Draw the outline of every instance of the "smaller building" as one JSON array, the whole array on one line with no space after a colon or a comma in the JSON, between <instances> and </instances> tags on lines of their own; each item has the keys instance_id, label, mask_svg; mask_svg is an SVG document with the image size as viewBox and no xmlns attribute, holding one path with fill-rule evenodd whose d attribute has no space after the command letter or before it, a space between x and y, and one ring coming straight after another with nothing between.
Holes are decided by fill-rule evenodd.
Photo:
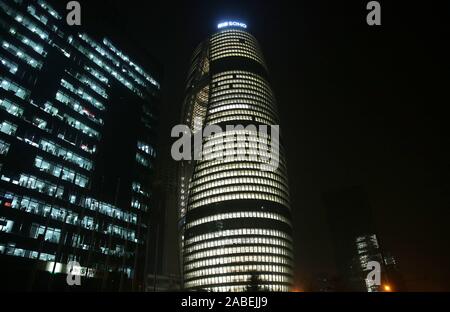
<instances>
[{"instance_id":1,"label":"smaller building","mask_svg":"<svg viewBox=\"0 0 450 312\"><path fill-rule=\"evenodd\" d=\"M328 192L322 195L324 205L327 212L331 235L331 240L334 251L334 257L338 277L340 281L338 291L376 292L383 291L401 291L405 289L394 257L384 251L380 242L368 197L363 187L357 186L349 188ZM369 262L375 262L379 264L380 276L380 283L373 283L373 276L368 276L370 272L378 268Z\"/></svg>"}]
</instances>

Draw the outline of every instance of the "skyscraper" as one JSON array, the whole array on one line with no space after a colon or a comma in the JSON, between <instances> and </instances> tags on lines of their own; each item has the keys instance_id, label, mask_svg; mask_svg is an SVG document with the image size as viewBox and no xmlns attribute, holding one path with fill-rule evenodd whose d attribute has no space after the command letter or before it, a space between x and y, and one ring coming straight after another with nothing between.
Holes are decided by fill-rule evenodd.
<instances>
[{"instance_id":1,"label":"skyscraper","mask_svg":"<svg viewBox=\"0 0 450 312\"><path fill-rule=\"evenodd\" d=\"M2 278L2 287L35 289L64 287L70 261L77 261L82 268L73 272L82 276L81 285L90 289L143 289L144 273L152 265L147 263L147 252L155 249L150 246L155 221L151 215L151 188L155 150L159 95L158 68L151 64L146 70L108 38L97 38L76 27L68 27L64 16L44 1L0 0L0 236L0 274Z\"/></svg>"},{"instance_id":2,"label":"skyscraper","mask_svg":"<svg viewBox=\"0 0 450 312\"><path fill-rule=\"evenodd\" d=\"M279 291L288 291L292 284L292 230L286 165L283 147L273 131L266 136L248 126L279 125L279 117L265 62L258 42L247 30L247 24L232 21L219 24L217 31L204 41L195 49L188 74L183 112L183 121L196 136L206 127L214 125L226 130L226 126L242 125L244 127L203 137L202 158L183 162L180 171L180 235L181 239L184 287L189 290L234 291L256 290ZM280 144L279 152L272 151L271 157L279 157L279 165L271 171L262 168L264 150L259 147L270 141L270 147ZM226 144L231 144L231 149L226 149ZM218 157L209 157L213 154Z\"/></svg>"}]
</instances>

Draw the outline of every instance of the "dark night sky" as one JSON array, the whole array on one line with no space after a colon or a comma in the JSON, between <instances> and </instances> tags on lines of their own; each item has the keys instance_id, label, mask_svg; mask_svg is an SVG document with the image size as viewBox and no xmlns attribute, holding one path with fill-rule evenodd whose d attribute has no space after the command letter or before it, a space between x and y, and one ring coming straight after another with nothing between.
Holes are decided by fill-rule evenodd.
<instances>
[{"instance_id":1,"label":"dark night sky","mask_svg":"<svg viewBox=\"0 0 450 312\"><path fill-rule=\"evenodd\" d=\"M450 290L448 223L449 195L448 173L449 169L448 136L444 136L444 105L448 105L449 75L448 49L450 8L449 2L424 1L419 4L407 1L380 1L382 8L382 27L369 27L365 22L367 1L295 1L237 1L91 1L82 1L83 23L86 28L113 23L115 28L104 27L105 35L119 31L147 50L164 65L161 139L167 145L170 140L170 128L179 122L183 88L189 59L195 46L215 29L217 22L223 19L238 19L247 23L248 29L260 42L268 65L281 116L281 125L287 151L295 227L296 278L298 287L307 287L311 278L322 272L333 272L328 229L320 197L322 192L358 184L364 185L368 191L383 245L396 256L410 290Z\"/></svg>"}]
</instances>

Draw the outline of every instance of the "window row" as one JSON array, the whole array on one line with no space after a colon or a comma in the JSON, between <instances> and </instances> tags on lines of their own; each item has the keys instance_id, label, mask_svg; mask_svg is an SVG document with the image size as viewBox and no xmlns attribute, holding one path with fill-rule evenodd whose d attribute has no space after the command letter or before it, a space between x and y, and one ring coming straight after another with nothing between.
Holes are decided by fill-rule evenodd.
<instances>
[{"instance_id":1,"label":"window row","mask_svg":"<svg viewBox=\"0 0 450 312\"><path fill-rule=\"evenodd\" d=\"M201 162L213 162L218 161L239 162L243 163L247 162L256 163L259 169L263 171L273 171L277 170L280 164L280 158L277 154L273 155L272 154L261 151L256 152L252 151L245 152L240 150L235 151L228 151L224 153L218 152L206 155L203 155Z\"/></svg>"},{"instance_id":2,"label":"window row","mask_svg":"<svg viewBox=\"0 0 450 312\"><path fill-rule=\"evenodd\" d=\"M252 236L245 236L243 237L239 237L220 239L211 240L200 243L195 244L185 247L185 252L188 253L195 251L211 248L221 247L229 245L246 245L244 244L256 245L260 244L278 246L287 248L292 250L292 244L288 241L284 239L270 237Z\"/></svg>"},{"instance_id":3,"label":"window row","mask_svg":"<svg viewBox=\"0 0 450 312\"><path fill-rule=\"evenodd\" d=\"M85 75L79 73L71 70L66 70L66 74L67 73L71 76L76 79L83 84L87 86L92 90L103 97L103 98L108 99L108 95L105 89L102 87L92 79L91 79Z\"/></svg>"},{"instance_id":4,"label":"window row","mask_svg":"<svg viewBox=\"0 0 450 312\"><path fill-rule=\"evenodd\" d=\"M124 257L122 256L132 257L134 254L134 252L130 251L125 251L124 246L122 245L117 244L115 247L116 248L110 248L106 246L100 246L100 252L106 255L110 255L118 257Z\"/></svg>"},{"instance_id":5,"label":"window row","mask_svg":"<svg viewBox=\"0 0 450 312\"><path fill-rule=\"evenodd\" d=\"M288 190L282 183L269 179L262 178L244 177L235 177L231 178L218 180L213 181L197 186L191 188L191 195L192 201L202 198L207 194L212 195L221 194L227 192L231 192L235 190L240 192L245 191L257 191L264 192L267 188L264 186L271 186L267 192L271 192L275 189L277 193L281 196L284 194L288 194Z\"/></svg>"},{"instance_id":6,"label":"window row","mask_svg":"<svg viewBox=\"0 0 450 312\"><path fill-rule=\"evenodd\" d=\"M99 201L93 198L87 197L87 198L80 200L80 205L89 209L93 211L97 211L103 214L119 220L135 224L137 224L137 216L135 213L127 212L115 206L108 203Z\"/></svg>"},{"instance_id":7,"label":"window row","mask_svg":"<svg viewBox=\"0 0 450 312\"><path fill-rule=\"evenodd\" d=\"M218 284L239 283L243 283L245 286L251 282L252 274L239 274L237 275L201 278L189 281L184 284L186 288L198 287L202 287L208 285ZM258 274L258 277L261 282L271 282L290 283L292 282L292 278L284 275L268 274Z\"/></svg>"},{"instance_id":8,"label":"window row","mask_svg":"<svg viewBox=\"0 0 450 312\"><path fill-rule=\"evenodd\" d=\"M245 83L231 83L226 80L221 83L225 83L221 86L215 87L212 88L211 94L218 94L219 92L228 91L226 90L231 91L236 89L241 90L250 90L254 91L259 94L263 94L267 97L266 98L271 100L275 98L272 92L269 87L265 86L261 87L255 83L248 81L250 82L245 81Z\"/></svg>"},{"instance_id":9,"label":"window row","mask_svg":"<svg viewBox=\"0 0 450 312\"><path fill-rule=\"evenodd\" d=\"M265 119L259 117L255 117L255 121L258 123L265 124L270 124L270 122Z\"/></svg>"},{"instance_id":10,"label":"window row","mask_svg":"<svg viewBox=\"0 0 450 312\"><path fill-rule=\"evenodd\" d=\"M267 142L265 143L251 143L242 141L238 143L232 141L221 144L202 149L202 155L205 160L224 157L233 156L241 156L248 155L253 156L251 160L256 161L261 158L266 159L278 157L279 159L280 154L278 149L279 147L272 143Z\"/></svg>"},{"instance_id":11,"label":"window row","mask_svg":"<svg viewBox=\"0 0 450 312\"><path fill-rule=\"evenodd\" d=\"M69 107L76 112L82 115L86 116L91 120L100 125L103 125L103 119L98 117L93 113L80 104L80 103L65 93L61 91L57 91L55 98L55 99Z\"/></svg>"},{"instance_id":12,"label":"window row","mask_svg":"<svg viewBox=\"0 0 450 312\"><path fill-rule=\"evenodd\" d=\"M214 83L230 79L244 79L246 82L253 81L263 85L268 85L267 81L259 75L255 73L247 71L239 70L230 70L226 71L217 73L212 76L212 82Z\"/></svg>"},{"instance_id":13,"label":"window row","mask_svg":"<svg viewBox=\"0 0 450 312\"><path fill-rule=\"evenodd\" d=\"M213 80L213 86L212 88L213 92L230 89L230 85L232 85L232 88L241 88L245 89L250 88L264 93L268 95L273 97L273 92L266 81L262 78L258 78L258 79L253 76L248 75L244 75L243 78L229 78L221 79L217 82L217 78Z\"/></svg>"},{"instance_id":14,"label":"window row","mask_svg":"<svg viewBox=\"0 0 450 312\"><path fill-rule=\"evenodd\" d=\"M242 263L249 263L253 262L258 263L269 263L288 266L292 268L292 261L285 257L270 255L246 255L244 256L228 256L217 258L198 260L184 265L185 271L188 271L203 268L209 266L219 266L231 264L235 264L238 265Z\"/></svg>"},{"instance_id":15,"label":"window row","mask_svg":"<svg viewBox=\"0 0 450 312\"><path fill-rule=\"evenodd\" d=\"M212 96L210 100L210 104L212 108L217 106L216 102L221 102L225 100L233 100L235 104L236 103L242 102L242 100L250 100L264 102L268 103L271 108L273 105L268 100L267 98L262 96L258 93L251 94L247 93L243 93L229 92L229 94L216 96Z\"/></svg>"},{"instance_id":16,"label":"window row","mask_svg":"<svg viewBox=\"0 0 450 312\"><path fill-rule=\"evenodd\" d=\"M32 21L28 18L23 16L20 12L10 7L2 0L0 0L0 6L3 10L6 13L12 18L14 19L32 32L37 34L40 38L44 40L48 40L49 36L49 34L41 29L41 28L37 26L37 24Z\"/></svg>"},{"instance_id":17,"label":"window row","mask_svg":"<svg viewBox=\"0 0 450 312\"><path fill-rule=\"evenodd\" d=\"M243 32L238 32L232 31L230 32L224 32L218 33L212 36L211 41L210 39L211 44L217 44L222 42L226 42L247 41L253 43L257 47L258 43L254 37L251 34Z\"/></svg>"},{"instance_id":18,"label":"window row","mask_svg":"<svg viewBox=\"0 0 450 312\"><path fill-rule=\"evenodd\" d=\"M240 254L245 254L249 253L254 254L268 254L279 255L288 257L292 257L292 252L284 248L265 246L254 245L254 246L227 247L220 248L195 252L184 257L185 261L189 262L190 261L201 259L201 258L226 256Z\"/></svg>"},{"instance_id":19,"label":"window row","mask_svg":"<svg viewBox=\"0 0 450 312\"><path fill-rule=\"evenodd\" d=\"M40 216L46 217L50 216L51 219L63 222L74 225L80 225L86 228L91 229L91 227L88 227L89 221L86 216L81 220L78 214L70 210L55 205L51 205L45 202L31 197L18 195L8 192L4 196L8 204L11 208L15 209Z\"/></svg>"},{"instance_id":20,"label":"window row","mask_svg":"<svg viewBox=\"0 0 450 312\"><path fill-rule=\"evenodd\" d=\"M0 87L7 91L11 91L16 96L22 99L26 99L30 96L30 91L24 88L7 78L2 76L0 76L1 82Z\"/></svg>"},{"instance_id":21,"label":"window row","mask_svg":"<svg viewBox=\"0 0 450 312\"><path fill-rule=\"evenodd\" d=\"M187 229L191 228L195 226L210 222L220 221L232 219L253 218L266 219L270 219L280 221L286 223L290 225L289 219L279 214L270 212L252 211L241 211L239 212L225 213L213 215L201 218L187 223L186 226Z\"/></svg>"},{"instance_id":22,"label":"window row","mask_svg":"<svg viewBox=\"0 0 450 312\"><path fill-rule=\"evenodd\" d=\"M242 41L238 39L239 40L224 40L211 45L211 50L210 48L211 55L219 54L220 53L224 51L229 51L230 49L234 49L249 53L257 57L262 59L261 53L256 45L249 42L245 40Z\"/></svg>"},{"instance_id":23,"label":"window row","mask_svg":"<svg viewBox=\"0 0 450 312\"><path fill-rule=\"evenodd\" d=\"M189 205L189 209L194 209L202 206L220 202L235 200L251 199L264 200L274 202L281 204L287 207L290 207L286 193L281 192L276 189L265 187L252 187L254 188L247 193L240 189L243 187L232 187L225 190L215 190L215 193L220 193L228 191L228 189L233 189L233 193L220 195L206 195L202 194L202 198L206 196L208 198L200 199L195 199L197 200L192 199L192 203ZM265 189L260 193L255 193L257 189Z\"/></svg>"},{"instance_id":24,"label":"window row","mask_svg":"<svg viewBox=\"0 0 450 312\"><path fill-rule=\"evenodd\" d=\"M253 38L249 36L239 36L234 35L236 36L226 36L222 38L213 38L211 41L211 48L214 49L221 46L226 45L244 45L250 48L252 48L259 51L260 49L258 42Z\"/></svg>"},{"instance_id":25,"label":"window row","mask_svg":"<svg viewBox=\"0 0 450 312\"><path fill-rule=\"evenodd\" d=\"M17 129L17 125L14 124L8 121L5 120L0 123L0 132L2 132L8 135L14 135Z\"/></svg>"},{"instance_id":26,"label":"window row","mask_svg":"<svg viewBox=\"0 0 450 312\"><path fill-rule=\"evenodd\" d=\"M107 233L111 233L112 235L134 242L138 243L138 239L136 238L135 231L133 230L124 228L120 226L116 225L109 224L107 228Z\"/></svg>"},{"instance_id":27,"label":"window row","mask_svg":"<svg viewBox=\"0 0 450 312\"><path fill-rule=\"evenodd\" d=\"M266 96L265 99L270 99L269 103L272 103L272 99L274 98L273 94L269 93L266 91L259 88L246 86L247 85L239 85L239 87L235 86L234 84L232 88L228 84L221 87L214 87L211 92L211 95L215 95L221 92L227 91L231 91L235 90L234 87L240 88L238 89L241 90L250 90L254 91L254 94L263 94ZM256 104L261 105L261 102L264 102L264 104L268 102L267 100L261 101L261 100L256 102L250 101L250 104ZM240 104L242 103L230 102L228 103L231 104ZM219 105L215 104L214 108ZM267 106L272 107L272 104Z\"/></svg>"},{"instance_id":28,"label":"window row","mask_svg":"<svg viewBox=\"0 0 450 312\"><path fill-rule=\"evenodd\" d=\"M250 89L261 92L265 94L269 97L273 97L273 93L269 86L265 84L260 85L249 80L248 81L243 79L235 79L241 82L231 84L233 88L235 88Z\"/></svg>"},{"instance_id":29,"label":"window row","mask_svg":"<svg viewBox=\"0 0 450 312\"><path fill-rule=\"evenodd\" d=\"M90 137L96 138L98 141L101 137L101 136L99 132L81 122L67 114L64 114L63 119L68 125L76 129L81 131L82 133L86 134Z\"/></svg>"},{"instance_id":30,"label":"window row","mask_svg":"<svg viewBox=\"0 0 450 312\"><path fill-rule=\"evenodd\" d=\"M18 210L44 217L49 217L54 220L77 226L80 226L89 230L99 230L99 225L95 222L93 217L86 215L80 218L79 214L71 210L47 203L43 201L27 196L22 196L8 192L3 195L5 199L4 205ZM104 209L92 207L86 207L91 210L98 211L103 214L119 219L124 219L124 214L120 217L117 215L113 215ZM129 220L135 224L137 224L136 216L132 213L133 217ZM125 217L129 218L129 213Z\"/></svg>"},{"instance_id":31,"label":"window row","mask_svg":"<svg viewBox=\"0 0 450 312\"><path fill-rule=\"evenodd\" d=\"M227 142L227 143L203 149L202 154L204 160L210 160L210 159L226 157L231 156L238 156L251 155L253 160L255 161L260 158L279 157L278 152L274 144L264 143L260 144L244 142L237 143L233 142Z\"/></svg>"},{"instance_id":32,"label":"window row","mask_svg":"<svg viewBox=\"0 0 450 312\"><path fill-rule=\"evenodd\" d=\"M257 157L256 160L254 155L240 155L236 156L229 156L224 158L220 158L216 157L211 160L199 160L198 163L203 166L201 169L196 170L196 172L201 170L205 172L205 174L209 170L224 170L226 164L233 163L239 164L242 169L256 169L261 171L280 172L280 174L286 176L286 169L285 165L282 160L282 159L275 157L272 158L268 156L261 157ZM204 166L203 165L207 164L209 166Z\"/></svg>"},{"instance_id":33,"label":"window row","mask_svg":"<svg viewBox=\"0 0 450 312\"><path fill-rule=\"evenodd\" d=\"M36 190L40 193L43 193L61 199L64 193L64 187L55 185L55 184L43 179L38 178L34 176L25 174L21 174L19 179L18 184L19 185L26 188ZM12 181L13 183L16 181ZM3 180L3 174L2 177Z\"/></svg>"},{"instance_id":34,"label":"window row","mask_svg":"<svg viewBox=\"0 0 450 312\"><path fill-rule=\"evenodd\" d=\"M223 286L207 287L203 288L207 291L216 292L243 292L247 291L248 287L248 285L231 285L227 286ZM261 291L270 292L289 292L291 289L291 287L286 285L282 285L276 284L269 285L265 284L267 285L260 285Z\"/></svg>"},{"instance_id":35,"label":"window row","mask_svg":"<svg viewBox=\"0 0 450 312\"><path fill-rule=\"evenodd\" d=\"M230 50L216 54L211 57L212 61L217 60L222 58L233 57L242 57L251 59L259 63L264 64L264 62L259 58L250 53L245 53L235 49L230 49Z\"/></svg>"},{"instance_id":36,"label":"window row","mask_svg":"<svg viewBox=\"0 0 450 312\"><path fill-rule=\"evenodd\" d=\"M217 117L226 116L236 114L246 114L250 115L254 114L258 114L262 116L266 116L266 118L271 118L276 117L276 113L275 113L270 109L265 106L258 103L248 104L236 104L239 103L233 100L234 104L223 104L219 106L218 105L208 111L208 119L213 119Z\"/></svg>"},{"instance_id":37,"label":"window row","mask_svg":"<svg viewBox=\"0 0 450 312\"><path fill-rule=\"evenodd\" d=\"M229 124L235 124L244 120L247 120L265 125L275 125L279 123L278 121L267 115L252 111L253 112L244 112L240 113L239 111L232 111L231 113L229 112L221 113L213 115L213 117L209 116L208 115L207 122L210 125L219 125L224 123ZM227 117L219 117L215 115L224 115Z\"/></svg>"},{"instance_id":38,"label":"window row","mask_svg":"<svg viewBox=\"0 0 450 312\"><path fill-rule=\"evenodd\" d=\"M63 19L62 18L60 14L52 8L49 4L42 0L37 0L37 2L41 8L42 8L47 11L50 15L59 20Z\"/></svg>"},{"instance_id":39,"label":"window row","mask_svg":"<svg viewBox=\"0 0 450 312\"><path fill-rule=\"evenodd\" d=\"M242 121L244 120L253 121L255 117L247 115L238 115L240 116L236 116L220 117L215 119L211 121L212 120L208 120L208 123L211 125L219 124L224 123L236 123L236 121Z\"/></svg>"},{"instance_id":40,"label":"window row","mask_svg":"<svg viewBox=\"0 0 450 312\"><path fill-rule=\"evenodd\" d=\"M213 58L218 55L229 52L239 52L251 55L257 59L262 60L262 56L259 50L254 45L246 43L247 42L222 42L214 45L212 45L210 53Z\"/></svg>"},{"instance_id":41,"label":"window row","mask_svg":"<svg viewBox=\"0 0 450 312\"><path fill-rule=\"evenodd\" d=\"M245 165L240 164L236 163L230 164L223 164L223 166L217 166L196 171L193 177L193 181L197 181L199 179L207 179L202 181L206 181L209 179L228 177L234 176L238 174L244 176L253 176L268 177L277 180L281 182L285 181L285 176L278 170L273 173L260 171L259 166L255 166L251 163L245 163ZM195 169L200 169L199 167Z\"/></svg>"},{"instance_id":42,"label":"window row","mask_svg":"<svg viewBox=\"0 0 450 312\"><path fill-rule=\"evenodd\" d=\"M198 162L195 168L195 174L204 175L208 175L209 173L231 169L235 169L237 168L245 170L246 169L250 169L261 170L261 162L250 161L244 157L241 158L242 162L238 163L230 157L225 159L208 161L198 161ZM282 158L279 158L280 166L275 170L279 170L284 176L286 173L286 169Z\"/></svg>"},{"instance_id":43,"label":"window row","mask_svg":"<svg viewBox=\"0 0 450 312\"><path fill-rule=\"evenodd\" d=\"M215 102L216 98L220 97L224 95L229 95L234 97L232 98L238 99L240 95L243 98L249 98L249 97L249 96L256 96L256 98L261 98L267 101L274 101L273 97L258 90L254 90L250 88L227 88L229 89L218 91L212 91L211 94L211 100L215 100L212 102ZM250 97L251 98L255 98L254 97Z\"/></svg>"},{"instance_id":44,"label":"window row","mask_svg":"<svg viewBox=\"0 0 450 312\"><path fill-rule=\"evenodd\" d=\"M240 170L229 171L229 170L214 174L209 174L200 178L196 179L194 175L193 181L191 187L195 187L197 185L221 179L236 177L255 177L273 180L283 184L287 186L286 178L275 173L271 172L256 170L247 170L244 169Z\"/></svg>"},{"instance_id":45,"label":"window row","mask_svg":"<svg viewBox=\"0 0 450 312\"><path fill-rule=\"evenodd\" d=\"M15 103L14 103L7 99L0 99L0 108L4 110L10 114L15 116L20 117L22 116L24 111L22 107Z\"/></svg>"},{"instance_id":46,"label":"window row","mask_svg":"<svg viewBox=\"0 0 450 312\"><path fill-rule=\"evenodd\" d=\"M7 99L0 99L0 108L4 110L10 114L20 118L25 121L30 123L39 128L46 131L46 132L51 133L51 129L48 122L44 119L33 115L25 117L23 117L24 109L20 106L17 104L12 102Z\"/></svg>"},{"instance_id":47,"label":"window row","mask_svg":"<svg viewBox=\"0 0 450 312\"><path fill-rule=\"evenodd\" d=\"M15 63L6 58L1 55L0 56L0 61L3 66L11 73L14 74L16 73L18 69L18 65Z\"/></svg>"},{"instance_id":48,"label":"window row","mask_svg":"<svg viewBox=\"0 0 450 312\"><path fill-rule=\"evenodd\" d=\"M45 15L41 14L39 14L34 6L30 5L28 5L27 8L27 12L31 15L36 19L40 21L42 24L47 25L48 21L48 19Z\"/></svg>"},{"instance_id":49,"label":"window row","mask_svg":"<svg viewBox=\"0 0 450 312\"><path fill-rule=\"evenodd\" d=\"M197 235L191 238L187 238L185 241L185 246L207 240L227 237L232 236L242 236L253 235L251 236L259 235L263 236L272 237L282 238L291 241L292 239L288 234L282 231L277 230L273 229L249 228L242 228L240 229L227 230L211 232L211 233Z\"/></svg>"},{"instance_id":50,"label":"window row","mask_svg":"<svg viewBox=\"0 0 450 312\"><path fill-rule=\"evenodd\" d=\"M104 44L124 61L128 63L129 67L130 66L140 74L145 77L145 79L154 85L159 89L160 87L159 83L154 79L140 67L131 61L128 56L127 56L115 47L108 39L104 38L103 41Z\"/></svg>"},{"instance_id":51,"label":"window row","mask_svg":"<svg viewBox=\"0 0 450 312\"><path fill-rule=\"evenodd\" d=\"M83 33L84 34L78 34L78 37L82 39L84 41L97 52L102 56L105 57L113 64L117 67L120 67L120 63L119 60L112 55L107 51L99 44L89 37L87 34Z\"/></svg>"},{"instance_id":52,"label":"window row","mask_svg":"<svg viewBox=\"0 0 450 312\"><path fill-rule=\"evenodd\" d=\"M260 112L256 110L231 109L226 111L218 113L208 115L207 124L218 124L226 121L228 123L233 120L237 121L242 120L252 120L257 117L261 117L265 120L264 124L271 125L275 125L280 123L274 118L270 112Z\"/></svg>"},{"instance_id":53,"label":"window row","mask_svg":"<svg viewBox=\"0 0 450 312\"><path fill-rule=\"evenodd\" d=\"M191 272L185 274L184 277L187 280L198 278L206 276L228 274L235 274L251 272L258 272L259 274L270 273L277 273L292 274L292 270L288 267L284 266L263 264L253 264L248 265L244 265L224 266L202 269Z\"/></svg>"},{"instance_id":54,"label":"window row","mask_svg":"<svg viewBox=\"0 0 450 312\"><path fill-rule=\"evenodd\" d=\"M8 31L12 35L24 44L31 48L36 52L41 55L41 56L46 57L47 53L42 45L32 40L18 32L17 31L16 29L11 27Z\"/></svg>"},{"instance_id":55,"label":"window row","mask_svg":"<svg viewBox=\"0 0 450 312\"><path fill-rule=\"evenodd\" d=\"M141 165L147 168L151 168L152 166L151 160L147 157L149 156L145 156L138 152L137 154L136 152L136 162Z\"/></svg>"},{"instance_id":56,"label":"window row","mask_svg":"<svg viewBox=\"0 0 450 312\"><path fill-rule=\"evenodd\" d=\"M47 227L46 226L35 223L34 222L31 226L30 233L30 237L33 238L37 239L41 237L45 241L56 243L58 243L61 237L61 229L57 228Z\"/></svg>"},{"instance_id":57,"label":"window row","mask_svg":"<svg viewBox=\"0 0 450 312\"><path fill-rule=\"evenodd\" d=\"M240 109L232 108L230 104L224 111L220 112L213 113L208 115L206 119L206 123L212 125L218 124L226 122L228 124L235 124L242 120L250 120L255 121L258 117L266 121L262 124L271 125L275 125L279 124L277 115L275 115L270 111L263 108L255 107L249 107L253 110Z\"/></svg>"},{"instance_id":58,"label":"window row","mask_svg":"<svg viewBox=\"0 0 450 312\"><path fill-rule=\"evenodd\" d=\"M227 29L213 35L210 42L214 42L230 38L238 38L238 39L242 38L250 40L252 40L256 43L256 40L250 33L233 29Z\"/></svg>"},{"instance_id":59,"label":"window row","mask_svg":"<svg viewBox=\"0 0 450 312\"><path fill-rule=\"evenodd\" d=\"M85 70L100 81L101 82L107 85L108 85L109 81L109 79L101 73L93 68L89 66L84 65L83 67L84 69Z\"/></svg>"},{"instance_id":60,"label":"window row","mask_svg":"<svg viewBox=\"0 0 450 312\"><path fill-rule=\"evenodd\" d=\"M104 104L98 101L90 95L84 91L84 89L80 87L76 87L64 79L61 79L60 84L61 82L61 87L62 86L73 93L78 95L78 96L92 105L98 109L103 111L105 108Z\"/></svg>"},{"instance_id":61,"label":"window row","mask_svg":"<svg viewBox=\"0 0 450 312\"><path fill-rule=\"evenodd\" d=\"M225 135L214 134L205 138L205 141L203 145L203 153L206 154L219 151L229 151L233 149L238 149L240 153L245 152L245 150L249 150L267 152L280 152L275 146L280 146L279 141L275 136L271 137L265 134L268 127L265 129L259 126L259 132L255 131L250 135L240 134L234 134L236 130L228 130L219 133L225 133Z\"/></svg>"},{"instance_id":62,"label":"window row","mask_svg":"<svg viewBox=\"0 0 450 312\"><path fill-rule=\"evenodd\" d=\"M70 150L63 147L49 140L45 139L41 139L37 147L44 151L45 151L54 155L60 157L64 160L71 162L84 169L90 171L93 169L93 161L87 159L74 153Z\"/></svg>"},{"instance_id":63,"label":"window row","mask_svg":"<svg viewBox=\"0 0 450 312\"><path fill-rule=\"evenodd\" d=\"M213 87L216 83L218 85L223 81L227 80L232 79L236 76L235 75L233 72L234 71L224 71L226 72L221 72L212 76L212 81Z\"/></svg>"},{"instance_id":64,"label":"window row","mask_svg":"<svg viewBox=\"0 0 450 312\"><path fill-rule=\"evenodd\" d=\"M154 148L150 145L144 142L140 141L138 141L137 144L137 148L141 151L148 155L153 156L151 157L156 157L156 152Z\"/></svg>"},{"instance_id":65,"label":"window row","mask_svg":"<svg viewBox=\"0 0 450 312\"><path fill-rule=\"evenodd\" d=\"M37 251L29 250L21 248L16 247L16 243L8 243L6 246L2 244L0 244L0 254L3 254L13 256L28 258L33 259L37 259L39 254ZM41 252L39 256L39 259L45 261L54 261L55 259L55 255L42 252Z\"/></svg>"},{"instance_id":66,"label":"window row","mask_svg":"<svg viewBox=\"0 0 450 312\"><path fill-rule=\"evenodd\" d=\"M78 186L86 188L89 182L89 178L75 171L56 163L52 162L46 160L40 156L35 157L35 166L42 171L50 174L60 179L73 183Z\"/></svg>"},{"instance_id":67,"label":"window row","mask_svg":"<svg viewBox=\"0 0 450 312\"><path fill-rule=\"evenodd\" d=\"M72 40L71 43L75 48L87 57L92 61L98 66L107 72L111 75L130 90L132 91L142 98L145 98L144 94L130 82L126 79L117 71L113 69L90 51L75 40Z\"/></svg>"},{"instance_id":68,"label":"window row","mask_svg":"<svg viewBox=\"0 0 450 312\"><path fill-rule=\"evenodd\" d=\"M245 141L249 141L265 143L270 137L267 126L263 126L249 125L245 127L239 124L237 125L226 125L224 130L209 136L205 138L205 144L208 144L208 142L214 142L213 144L224 142L236 141L241 142Z\"/></svg>"},{"instance_id":69,"label":"window row","mask_svg":"<svg viewBox=\"0 0 450 312\"><path fill-rule=\"evenodd\" d=\"M90 143L84 142L82 138L78 138L78 135L74 135L67 131L63 127L58 129L57 137L73 145L76 145L86 152L92 154L96 152L96 146ZM35 133L24 130L25 132L25 138L17 136L17 139L22 141L35 147L43 150L42 146L40 146L39 136ZM49 133L52 133L52 129L49 129L47 121L41 118L35 116L31 116L31 120L23 118L24 120ZM82 160L84 162L89 162L88 160L82 157L75 154L75 161L72 153L65 153L63 148L63 150L58 152L60 156L64 159L79 165L78 160ZM6 134L13 135L17 129L18 126L6 121L1 124L6 126L3 129ZM57 115L58 118L62 119L62 116ZM38 106L31 102L34 105L42 109L42 107ZM87 168L91 165L89 165L85 168Z\"/></svg>"},{"instance_id":70,"label":"window row","mask_svg":"<svg viewBox=\"0 0 450 312\"><path fill-rule=\"evenodd\" d=\"M228 44L230 45L224 45L214 51L211 52L211 60L213 61L224 57L235 56L239 56L249 58L254 60L264 65L263 59L260 53L255 48L251 47L247 47L244 45Z\"/></svg>"}]
</instances>

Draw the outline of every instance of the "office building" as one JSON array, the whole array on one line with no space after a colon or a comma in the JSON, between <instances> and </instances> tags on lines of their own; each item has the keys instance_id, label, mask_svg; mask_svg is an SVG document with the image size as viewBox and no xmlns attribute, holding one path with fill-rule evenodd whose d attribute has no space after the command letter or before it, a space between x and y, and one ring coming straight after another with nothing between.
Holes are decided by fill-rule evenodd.
<instances>
[{"instance_id":1,"label":"office building","mask_svg":"<svg viewBox=\"0 0 450 312\"><path fill-rule=\"evenodd\" d=\"M185 100L183 106L183 121L194 135L201 133L208 126L218 126L225 131L203 137L201 153L194 147L194 158L198 151L202 159L185 160L180 166L179 185L180 198L179 212L184 288L188 290L207 291L245 291L250 290L289 291L292 285L292 230L287 173L284 148L273 132L266 136L254 129L260 126L280 125L276 102L264 58L257 40L247 29L247 25L239 22L225 22L219 24L217 30L195 49L188 74ZM263 149L257 148L268 141L271 148L279 144L279 152L272 152L271 157L279 157L279 165L273 170L264 170L261 165ZM242 129L227 130L226 126L243 125ZM229 151L223 143L232 145Z\"/></svg>"},{"instance_id":2,"label":"office building","mask_svg":"<svg viewBox=\"0 0 450 312\"><path fill-rule=\"evenodd\" d=\"M337 290L344 291L374 292L387 291L397 291L404 290L404 286L394 258L383 249L380 240L372 210L369 202L369 198L363 186L354 186L348 188L325 192L322 197L327 214L338 278L341 282ZM375 275L368 275L378 267L372 266L373 262L379 263L380 280L378 285L375 281Z\"/></svg>"},{"instance_id":3,"label":"office building","mask_svg":"<svg viewBox=\"0 0 450 312\"><path fill-rule=\"evenodd\" d=\"M152 177L154 169L156 130L160 89L158 67L151 64L146 69L136 61L135 55L130 55L111 39L93 35L82 27L69 27L66 23L65 11L59 10L43 0L0 0L0 248L2 287L10 289L56 289L65 287L69 261L77 261L81 267L71 273L81 275L81 287L96 290L144 290L145 276L151 265L147 260L156 220L152 219Z\"/></svg>"}]
</instances>

